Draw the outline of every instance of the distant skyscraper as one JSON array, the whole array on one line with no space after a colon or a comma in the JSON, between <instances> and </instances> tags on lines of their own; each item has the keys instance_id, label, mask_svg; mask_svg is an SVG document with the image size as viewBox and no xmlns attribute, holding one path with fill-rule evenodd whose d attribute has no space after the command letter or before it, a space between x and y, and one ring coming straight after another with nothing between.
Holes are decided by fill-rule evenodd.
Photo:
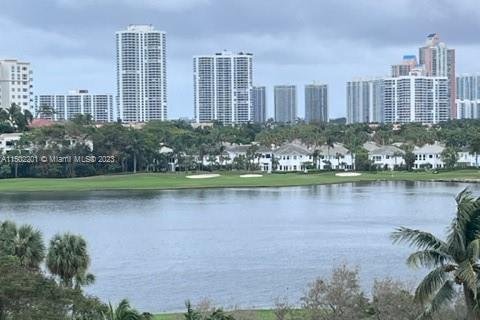
<instances>
[{"instance_id":1,"label":"distant skyscraper","mask_svg":"<svg viewBox=\"0 0 480 320\"><path fill-rule=\"evenodd\" d=\"M403 123L416 122L428 124L434 124L445 121L450 120L450 113L448 91L449 82L447 77L435 77L419 75L411 75L384 79L384 121L387 123Z\"/></svg>"},{"instance_id":2,"label":"distant skyscraper","mask_svg":"<svg viewBox=\"0 0 480 320\"><path fill-rule=\"evenodd\" d=\"M76 91L72 91L65 95L39 95L35 96L35 114L41 118L46 118L57 121L73 119L76 115L81 114L85 115L90 114L94 122L111 122L116 120L114 116L113 107L113 96L105 94L92 94L88 93L88 90L78 90Z\"/></svg>"},{"instance_id":3,"label":"distant skyscraper","mask_svg":"<svg viewBox=\"0 0 480 320\"><path fill-rule=\"evenodd\" d=\"M116 32L117 66L117 101L121 119L125 122L143 122L153 120L167 120L167 85L166 62L166 32L155 30L153 26L149 25L130 25L126 30Z\"/></svg>"},{"instance_id":4,"label":"distant skyscraper","mask_svg":"<svg viewBox=\"0 0 480 320\"><path fill-rule=\"evenodd\" d=\"M347 123L379 123L383 122L384 107L383 106L383 79L359 79L347 82Z\"/></svg>"},{"instance_id":5,"label":"distant skyscraper","mask_svg":"<svg viewBox=\"0 0 480 320\"><path fill-rule=\"evenodd\" d=\"M265 122L267 117L266 112L266 87L264 86L256 86L252 88L252 97L251 95L252 100L253 114L253 119L255 123L263 123Z\"/></svg>"},{"instance_id":6,"label":"distant skyscraper","mask_svg":"<svg viewBox=\"0 0 480 320\"><path fill-rule=\"evenodd\" d=\"M456 82L457 88L456 92L457 96L456 103L457 115L457 119L480 119L480 75L462 75L456 78Z\"/></svg>"},{"instance_id":7,"label":"distant skyscraper","mask_svg":"<svg viewBox=\"0 0 480 320\"><path fill-rule=\"evenodd\" d=\"M417 59L415 55L405 55L404 54L402 63L394 65L392 65L391 76L393 77L404 76L408 76L411 70L417 66Z\"/></svg>"},{"instance_id":8,"label":"distant skyscraper","mask_svg":"<svg viewBox=\"0 0 480 320\"><path fill-rule=\"evenodd\" d=\"M275 121L281 123L294 123L297 118L297 110L296 89L296 85L279 85L274 87L274 99L275 117Z\"/></svg>"},{"instance_id":9,"label":"distant skyscraper","mask_svg":"<svg viewBox=\"0 0 480 320\"><path fill-rule=\"evenodd\" d=\"M455 58L455 49L449 49L444 42L440 42L440 38L438 34L434 33L427 36L427 38L425 46L419 49L419 63L424 66L426 76L443 77L447 77L449 81L448 92L449 97L450 115L451 119L456 117L456 107L455 103L456 95L456 91Z\"/></svg>"},{"instance_id":10,"label":"distant skyscraper","mask_svg":"<svg viewBox=\"0 0 480 320\"><path fill-rule=\"evenodd\" d=\"M226 51L212 55L198 56L193 57L194 92L194 109L195 119L197 123L202 123L215 121L219 121L224 124L234 124L247 123L253 121L253 115L251 95L253 72L253 55L250 53L240 53L236 54Z\"/></svg>"},{"instance_id":11,"label":"distant skyscraper","mask_svg":"<svg viewBox=\"0 0 480 320\"><path fill-rule=\"evenodd\" d=\"M328 122L328 85L321 85L311 84L305 86L305 120L309 123Z\"/></svg>"},{"instance_id":12,"label":"distant skyscraper","mask_svg":"<svg viewBox=\"0 0 480 320\"><path fill-rule=\"evenodd\" d=\"M9 108L14 103L23 109L33 112L33 81L30 63L26 62L22 62L15 60L0 60L0 108Z\"/></svg>"}]
</instances>

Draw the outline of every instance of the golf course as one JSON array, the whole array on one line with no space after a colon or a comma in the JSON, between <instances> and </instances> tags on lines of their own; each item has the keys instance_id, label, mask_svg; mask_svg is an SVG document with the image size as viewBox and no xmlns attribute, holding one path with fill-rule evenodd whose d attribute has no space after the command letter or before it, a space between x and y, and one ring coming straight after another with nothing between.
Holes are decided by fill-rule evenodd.
<instances>
[{"instance_id":1,"label":"golf course","mask_svg":"<svg viewBox=\"0 0 480 320\"><path fill-rule=\"evenodd\" d=\"M0 180L0 192L64 191L126 190L164 190L198 188L260 187L274 187L332 184L356 182L385 181L428 181L451 182L467 182L471 183L480 182L480 170L472 169L434 172L423 171L419 172L396 171L362 172L358 174L341 174L333 172L315 173L306 174L302 173L270 174L238 172L191 173L144 173L130 174L108 175L78 178L28 178L6 179Z\"/></svg>"}]
</instances>

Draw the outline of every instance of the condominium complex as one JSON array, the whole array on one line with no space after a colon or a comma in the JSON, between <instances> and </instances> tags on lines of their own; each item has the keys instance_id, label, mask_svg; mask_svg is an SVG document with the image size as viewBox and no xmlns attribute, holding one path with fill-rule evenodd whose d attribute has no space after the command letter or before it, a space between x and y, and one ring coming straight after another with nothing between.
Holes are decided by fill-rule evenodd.
<instances>
[{"instance_id":1,"label":"condominium complex","mask_svg":"<svg viewBox=\"0 0 480 320\"><path fill-rule=\"evenodd\" d=\"M305 120L309 123L313 123L328 122L328 85L323 85L311 84L305 86Z\"/></svg>"},{"instance_id":2,"label":"condominium complex","mask_svg":"<svg viewBox=\"0 0 480 320\"><path fill-rule=\"evenodd\" d=\"M9 108L13 103L25 110L33 111L33 85L32 70L29 62L21 62L17 60L0 60L0 108Z\"/></svg>"},{"instance_id":3,"label":"condominium complex","mask_svg":"<svg viewBox=\"0 0 480 320\"><path fill-rule=\"evenodd\" d=\"M274 87L274 97L275 121L281 123L295 123L297 116L297 110L296 85L279 85Z\"/></svg>"},{"instance_id":4,"label":"condominium complex","mask_svg":"<svg viewBox=\"0 0 480 320\"><path fill-rule=\"evenodd\" d=\"M252 53L234 53L226 51L210 55L194 56L193 61L194 99L194 114L196 123L206 123L214 121L218 121L224 124L236 124L247 123L253 121L252 99L253 57Z\"/></svg>"},{"instance_id":5,"label":"condominium complex","mask_svg":"<svg viewBox=\"0 0 480 320\"><path fill-rule=\"evenodd\" d=\"M457 96L456 103L457 119L480 119L480 75L461 75L456 78L456 89Z\"/></svg>"},{"instance_id":6,"label":"condominium complex","mask_svg":"<svg viewBox=\"0 0 480 320\"><path fill-rule=\"evenodd\" d=\"M91 94L86 90L78 90L76 91L72 91L65 95L39 95L35 96L35 115L40 118L44 118L59 121L72 119L77 115L81 114L85 115L90 114L94 122L111 122L116 120L113 109L113 96L106 94Z\"/></svg>"},{"instance_id":7,"label":"condominium complex","mask_svg":"<svg viewBox=\"0 0 480 320\"><path fill-rule=\"evenodd\" d=\"M448 91L450 115L451 119L457 117L456 110L455 100L456 98L456 90L455 59L455 49L449 49L444 42L441 42L438 34L434 33L428 35L425 45L419 49L419 64L423 66L425 71L425 76L440 77L448 77Z\"/></svg>"},{"instance_id":8,"label":"condominium complex","mask_svg":"<svg viewBox=\"0 0 480 320\"><path fill-rule=\"evenodd\" d=\"M254 86L252 89L251 97L252 101L253 115L253 121L256 123L263 123L265 122L267 118L266 109L266 87L264 86Z\"/></svg>"},{"instance_id":9,"label":"condominium complex","mask_svg":"<svg viewBox=\"0 0 480 320\"><path fill-rule=\"evenodd\" d=\"M143 122L153 120L167 120L167 84L166 61L166 32L156 30L152 25L130 25L126 30L116 32L117 76L117 101L121 119L125 122Z\"/></svg>"},{"instance_id":10,"label":"condominium complex","mask_svg":"<svg viewBox=\"0 0 480 320\"><path fill-rule=\"evenodd\" d=\"M450 110L448 90L449 82L448 77L431 77L412 74L408 76L393 77L384 79L384 123L405 123L414 122L434 124L450 119Z\"/></svg>"},{"instance_id":11,"label":"condominium complex","mask_svg":"<svg viewBox=\"0 0 480 320\"><path fill-rule=\"evenodd\" d=\"M347 82L347 123L363 123L376 122L381 123L384 119L383 92L383 79L359 79Z\"/></svg>"}]
</instances>

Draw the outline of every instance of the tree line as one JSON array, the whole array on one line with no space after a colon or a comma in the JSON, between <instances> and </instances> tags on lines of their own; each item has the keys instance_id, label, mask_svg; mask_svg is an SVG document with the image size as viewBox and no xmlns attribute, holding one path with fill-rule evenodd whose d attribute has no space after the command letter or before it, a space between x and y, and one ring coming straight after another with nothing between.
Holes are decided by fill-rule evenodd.
<instances>
[{"instance_id":1,"label":"tree line","mask_svg":"<svg viewBox=\"0 0 480 320\"><path fill-rule=\"evenodd\" d=\"M382 125L326 123L285 125L268 122L264 124L249 124L234 126L223 126L217 122L210 127L192 127L189 123L182 121L153 121L145 124L139 129L118 122L99 125L95 124L89 115L78 115L71 121L38 128L30 128L29 124L33 119L31 114L14 105L11 108L0 110L0 134L4 133L25 132L21 139L9 154L13 156L17 155L58 156L113 156L115 161L103 163L18 163L0 162L0 177L69 177L128 172L160 172L169 170L169 163L173 155L176 162L176 170L182 171L222 169L214 166L205 167L199 159L220 157L225 151L225 144L250 144L254 142L266 147L279 146L284 143L298 140L309 146L331 145L335 143L341 143L359 156L359 169L368 169L368 161L363 161L368 155L361 145L368 141L373 141L379 144L386 145L398 142L405 143L405 148L408 154L405 159L407 163L414 161L411 151L414 145L422 145L438 141L444 143L448 150L445 155L448 163L454 163L455 152L462 148L467 148L472 152L480 153L480 120L457 120L431 126L424 126L414 123L400 126ZM239 158L228 168L240 170L253 170L248 159ZM162 146L173 149L173 154L162 152ZM255 150L251 149L250 156L255 156Z\"/></svg>"}]
</instances>

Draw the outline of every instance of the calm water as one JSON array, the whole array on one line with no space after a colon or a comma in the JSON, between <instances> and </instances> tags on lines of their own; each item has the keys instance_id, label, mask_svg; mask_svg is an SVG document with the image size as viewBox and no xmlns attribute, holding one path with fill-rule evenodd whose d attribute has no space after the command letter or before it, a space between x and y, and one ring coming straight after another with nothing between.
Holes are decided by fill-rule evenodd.
<instances>
[{"instance_id":1,"label":"calm water","mask_svg":"<svg viewBox=\"0 0 480 320\"><path fill-rule=\"evenodd\" d=\"M97 276L96 284L87 290L91 293L114 302L126 297L141 310L158 311L182 310L185 299L196 301L206 296L223 306L269 307L276 296L288 296L291 302L298 302L308 282L318 277L327 275L335 265L345 263L360 266L363 286L370 288L374 279L390 276L413 283L423 274L421 270L415 273L407 268L404 262L409 249L391 244L389 233L396 227L401 225L428 230L441 236L454 211L454 197L465 185L460 184L381 182L378 183L284 188L189 190L181 191L133 192L46 193L24 194L0 194L0 220L9 219L38 226L48 240L55 233L68 231L81 234L88 240L92 259L91 271ZM479 186L472 186L473 191L480 192Z\"/></svg>"}]
</instances>

